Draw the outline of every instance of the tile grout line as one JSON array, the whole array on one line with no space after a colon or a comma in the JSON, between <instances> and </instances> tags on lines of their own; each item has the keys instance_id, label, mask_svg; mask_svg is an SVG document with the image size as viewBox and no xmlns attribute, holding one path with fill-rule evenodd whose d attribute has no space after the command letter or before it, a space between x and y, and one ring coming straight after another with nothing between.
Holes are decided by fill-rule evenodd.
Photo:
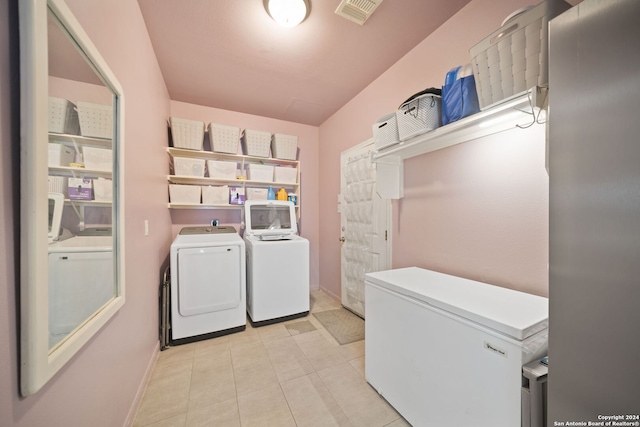
<instances>
[{"instance_id":1,"label":"tile grout line","mask_svg":"<svg viewBox=\"0 0 640 427\"><path fill-rule=\"evenodd\" d=\"M282 387L282 382L279 377L272 360L264 344L265 344L261 337L261 341L270 364L270 365L274 372L278 381L278 386L283 396L288 409L292 419L295 425L298 426L298 422L295 417L288 399ZM289 335L289 337L293 337L290 332L288 328L282 324ZM293 342L297 345L296 341ZM306 355L305 358L306 360Z\"/></svg>"},{"instance_id":2,"label":"tile grout line","mask_svg":"<svg viewBox=\"0 0 640 427\"><path fill-rule=\"evenodd\" d=\"M196 350L195 345L192 351L193 352L191 362L191 374L189 377L189 392L187 400L187 404L186 406L187 408L185 413L184 422L183 426L186 427L187 421L189 417L190 406L194 372L195 358ZM186 345L190 345L192 344L188 344Z\"/></svg>"},{"instance_id":3,"label":"tile grout line","mask_svg":"<svg viewBox=\"0 0 640 427\"><path fill-rule=\"evenodd\" d=\"M262 349L266 354L269 364L277 379L279 388L285 400L290 415L297 427L299 422L295 417L290 403L284 391L283 382L278 376L274 365L274 361L267 351L266 343L278 339L291 338L311 331L300 333L294 335L286 326L287 321L282 323L287 335L265 341L265 337L257 329L250 326L258 335ZM315 318L314 313L339 308L341 306L333 307L338 304L332 300L325 301L327 306L317 302L317 298L312 297L312 303L315 307L314 311L310 310L307 320L314 328L320 332L320 336L329 343L339 348L345 347L331 336L323 325ZM191 361L189 380L189 392L187 400L186 412L182 412L173 416L184 416L182 425L186 427L190 411L191 413L190 403L193 391L194 377L197 345L190 349L191 353L190 357L186 359ZM337 403L340 410L351 423L351 418L347 416L339 402L330 390L324 380L318 375L318 371L309 360L307 355L300 346L297 340L293 339L296 347L304 359L312 367L312 372L288 379L286 381L315 374L330 397ZM239 421L242 426L243 424L240 414L240 410L237 377L235 373L236 362L231 351L232 344L227 341L227 349L230 360L229 369L231 369L231 374L235 390L235 401L238 412ZM359 374L356 368L341 354L346 363ZM158 421L164 421L172 417L168 417ZM327 332L323 334L323 330Z\"/></svg>"},{"instance_id":4,"label":"tile grout line","mask_svg":"<svg viewBox=\"0 0 640 427\"><path fill-rule=\"evenodd\" d=\"M353 424L351 420L340 405L336 399L336 398L331 392L322 379L318 374L318 372L302 349L297 341L294 338L294 342L297 348L300 353L313 369L313 372L308 374L304 374L299 377L291 378L286 381L291 381L298 378L307 377L312 374L316 375L331 398L337 403L340 410L345 416L351 424ZM282 386L282 383L279 379L278 384L282 392L286 402L295 424L298 426L298 421L297 421L293 412L291 406ZM311 321L310 323L319 331L322 329L326 329L323 324L314 317L321 326L321 328L316 327ZM327 339L325 335L321 333L321 335L325 340ZM309 315L310 316L314 315L310 310ZM296 335L302 335L302 333ZM339 342L337 346L340 346ZM290 334L290 336L294 336Z\"/></svg>"}]
</instances>

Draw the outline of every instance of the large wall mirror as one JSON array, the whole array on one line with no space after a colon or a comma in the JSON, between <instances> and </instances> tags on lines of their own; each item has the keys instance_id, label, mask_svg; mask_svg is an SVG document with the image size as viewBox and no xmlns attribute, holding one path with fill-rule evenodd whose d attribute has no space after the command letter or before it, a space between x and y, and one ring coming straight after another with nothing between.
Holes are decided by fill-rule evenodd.
<instances>
[{"instance_id":1,"label":"large wall mirror","mask_svg":"<svg viewBox=\"0 0 640 427\"><path fill-rule=\"evenodd\" d=\"M63 0L20 0L21 98L21 271L20 288L21 322L21 392L24 397L35 393L124 305L123 172L123 92L115 77Z\"/></svg>"}]
</instances>

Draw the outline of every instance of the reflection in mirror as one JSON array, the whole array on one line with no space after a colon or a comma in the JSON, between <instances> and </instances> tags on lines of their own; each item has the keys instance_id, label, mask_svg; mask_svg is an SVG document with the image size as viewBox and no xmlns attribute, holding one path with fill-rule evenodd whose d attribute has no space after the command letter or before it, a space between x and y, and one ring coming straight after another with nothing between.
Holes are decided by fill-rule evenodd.
<instances>
[{"instance_id":1,"label":"reflection in mirror","mask_svg":"<svg viewBox=\"0 0 640 427\"><path fill-rule=\"evenodd\" d=\"M49 203L54 205L54 212L61 211L61 215L51 217L50 229L55 233L48 247L49 276L49 350L53 350L117 295L114 281L112 225L113 165L112 137L113 133L113 94L102 82L71 40L49 13L48 17L49 113L48 140L48 167Z\"/></svg>"},{"instance_id":2,"label":"reflection in mirror","mask_svg":"<svg viewBox=\"0 0 640 427\"><path fill-rule=\"evenodd\" d=\"M20 373L21 395L28 396L38 391L115 315L125 302L124 261L123 129L124 101L122 88L102 57L63 0L32 0L18 2L20 15L21 152L20 159L21 242L20 247Z\"/></svg>"}]
</instances>

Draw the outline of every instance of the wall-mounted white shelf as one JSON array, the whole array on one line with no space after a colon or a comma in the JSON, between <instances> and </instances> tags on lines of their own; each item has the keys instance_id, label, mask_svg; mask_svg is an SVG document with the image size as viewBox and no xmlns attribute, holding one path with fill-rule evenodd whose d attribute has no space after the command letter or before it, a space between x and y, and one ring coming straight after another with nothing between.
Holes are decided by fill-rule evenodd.
<instances>
[{"instance_id":1,"label":"wall-mounted white shelf","mask_svg":"<svg viewBox=\"0 0 640 427\"><path fill-rule=\"evenodd\" d=\"M73 205L89 207L111 207L113 202L109 201L85 200L70 200L68 198L64 200L65 205Z\"/></svg>"},{"instance_id":2,"label":"wall-mounted white shelf","mask_svg":"<svg viewBox=\"0 0 640 427\"><path fill-rule=\"evenodd\" d=\"M49 133L49 141L52 142L65 143L63 144L74 146L78 144L82 146L88 146L100 148L112 148L112 139L89 137L78 135L65 134Z\"/></svg>"},{"instance_id":3,"label":"wall-mounted white shelf","mask_svg":"<svg viewBox=\"0 0 640 427\"><path fill-rule=\"evenodd\" d=\"M293 188L297 190L299 183L291 183L268 181L245 180L233 179L225 179L202 177L172 175L168 175L167 179L170 183L175 184L200 185L214 185L225 184L233 186L273 187Z\"/></svg>"},{"instance_id":4,"label":"wall-mounted white shelf","mask_svg":"<svg viewBox=\"0 0 640 427\"><path fill-rule=\"evenodd\" d=\"M373 154L373 160L377 165L378 180L379 184L378 191L383 198L398 199L403 197L403 160L500 132L518 127L529 127L535 120L544 118L544 113L539 110L546 108L547 87L534 87L526 92L503 103L429 132L420 135L383 149Z\"/></svg>"},{"instance_id":5,"label":"wall-mounted white shelf","mask_svg":"<svg viewBox=\"0 0 640 427\"><path fill-rule=\"evenodd\" d=\"M168 203L168 207L172 209L219 209L244 210L244 205L219 204L188 204L172 203ZM300 205L296 205L295 208L298 209Z\"/></svg>"},{"instance_id":6,"label":"wall-mounted white shelf","mask_svg":"<svg viewBox=\"0 0 640 427\"><path fill-rule=\"evenodd\" d=\"M220 153L208 151L184 149L180 148L170 147L166 149L170 156L208 160L218 160L235 162L239 165L239 169L244 171L249 164L260 164L291 167L296 169L296 182L286 182L264 181L244 179L228 179L175 175L167 175L167 181L171 184L193 185L204 186L214 186L227 185L233 187L241 187L246 190L251 187L264 188L273 187L275 192L279 188L284 188L290 192L298 194L298 201L296 208L299 216L300 197L300 162L296 160L289 160L270 157L262 157L233 154ZM189 203L175 203L169 202L167 206L171 209L214 209L239 210L243 211L245 205Z\"/></svg>"},{"instance_id":7,"label":"wall-mounted white shelf","mask_svg":"<svg viewBox=\"0 0 640 427\"><path fill-rule=\"evenodd\" d=\"M112 172L103 170L95 169L83 168L79 168L64 166L49 166L49 174L52 175L70 177L83 177L94 178L101 177L111 179L112 177Z\"/></svg>"},{"instance_id":8,"label":"wall-mounted white shelf","mask_svg":"<svg viewBox=\"0 0 640 427\"><path fill-rule=\"evenodd\" d=\"M166 151L173 157L182 157L202 159L221 160L249 163L256 163L276 165L288 165L298 167L300 161L292 160L288 160L269 157L261 157L233 154L220 153L208 151L193 150L170 147Z\"/></svg>"},{"instance_id":9,"label":"wall-mounted white shelf","mask_svg":"<svg viewBox=\"0 0 640 427\"><path fill-rule=\"evenodd\" d=\"M168 203L168 207L172 209L241 209L245 207L242 205L220 204L205 204L197 203L199 204L176 203Z\"/></svg>"}]
</instances>

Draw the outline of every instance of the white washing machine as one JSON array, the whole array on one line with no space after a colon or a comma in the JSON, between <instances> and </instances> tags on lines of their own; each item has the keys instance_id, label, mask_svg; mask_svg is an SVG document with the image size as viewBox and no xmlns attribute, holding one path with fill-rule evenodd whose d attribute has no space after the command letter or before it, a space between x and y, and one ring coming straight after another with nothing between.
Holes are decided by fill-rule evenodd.
<instances>
[{"instance_id":1,"label":"white washing machine","mask_svg":"<svg viewBox=\"0 0 640 427\"><path fill-rule=\"evenodd\" d=\"M295 207L291 201L246 201L245 206L245 220L246 226L244 238L246 244L247 268L247 311L254 327L309 315L309 241L298 235L295 211Z\"/></svg>"},{"instance_id":2,"label":"white washing machine","mask_svg":"<svg viewBox=\"0 0 640 427\"><path fill-rule=\"evenodd\" d=\"M208 226L206 227L184 227L172 243L170 253L171 283L171 344L182 344L240 331L246 329L246 282L245 245L243 240L232 226Z\"/></svg>"},{"instance_id":3,"label":"white washing machine","mask_svg":"<svg viewBox=\"0 0 640 427\"><path fill-rule=\"evenodd\" d=\"M48 275L49 287L49 348L52 348L83 323L115 296L113 253L113 241L110 228L94 228L86 230L80 235L61 240L59 235L64 199L63 195L58 193L49 193L49 240L48 255L49 271Z\"/></svg>"}]
</instances>

